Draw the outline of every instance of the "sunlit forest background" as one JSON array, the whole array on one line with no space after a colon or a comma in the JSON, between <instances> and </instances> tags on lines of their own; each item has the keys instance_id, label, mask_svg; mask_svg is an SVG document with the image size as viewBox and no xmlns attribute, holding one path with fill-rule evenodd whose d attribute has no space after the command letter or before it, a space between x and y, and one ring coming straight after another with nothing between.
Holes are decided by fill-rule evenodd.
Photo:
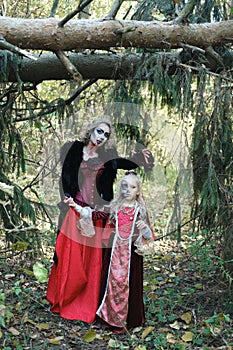
<instances>
[{"instance_id":1,"label":"sunlit forest background","mask_svg":"<svg viewBox=\"0 0 233 350\"><path fill-rule=\"evenodd\" d=\"M132 79L112 80L94 79L87 88L82 89L80 83L73 80L45 81L35 84L22 82L12 83L5 80L10 66L16 67L20 58L16 55L0 50L0 139L0 269L0 333L1 349L87 349L94 348L99 340L97 348L142 349L231 349L233 345L232 338L232 314L233 228L232 187L233 152L232 133L232 57L228 56L230 62L221 73L211 74L199 63L195 65L195 57L190 57L190 62L199 69L194 72L190 69L179 68L171 75L162 57L152 58L147 66L141 66ZM145 298L148 320L146 326L121 340L111 335L77 322L71 325L65 320L53 319L45 298L46 283L53 260L53 253L58 227L59 180L61 173L61 149L66 142L80 139L87 123L104 115L109 115L113 123L117 148L120 156L129 157L135 149L146 147L150 149L155 159L155 167L147 174L143 168L138 171L143 183L143 191L156 240L145 260ZM47 18L54 14L58 18L63 18L78 6L74 0L59 1L45 0L16 1L4 0L1 6L2 16L18 18ZM172 20L177 6L182 9L189 1L123 1L116 18L144 20ZM196 8L189 20L199 24L200 15L214 21L231 19L233 4L229 1L196 1ZM102 18L110 11L113 1L92 1L77 17L84 19ZM118 49L118 53L146 53L141 49ZM82 53L91 53L86 48ZM149 52L158 53L156 48ZM34 54L42 54L35 50Z\"/></svg>"}]
</instances>

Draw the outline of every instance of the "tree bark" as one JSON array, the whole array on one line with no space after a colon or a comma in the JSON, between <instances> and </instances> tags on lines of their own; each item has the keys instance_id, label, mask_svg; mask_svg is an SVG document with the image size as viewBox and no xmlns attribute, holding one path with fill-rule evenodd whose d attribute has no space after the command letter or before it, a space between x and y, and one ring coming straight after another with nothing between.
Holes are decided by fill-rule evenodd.
<instances>
[{"instance_id":1,"label":"tree bark","mask_svg":"<svg viewBox=\"0 0 233 350\"><path fill-rule=\"evenodd\" d=\"M146 64L147 60L151 58L152 54L143 55L139 54L93 54L73 53L68 55L70 62L77 67L83 79L95 79L93 78L111 80L132 79L137 69L141 64ZM37 57L37 61L26 58L22 58L22 64L19 65L18 72L20 79L24 82L32 82L36 84L44 80L70 80L73 78L58 58L53 54L45 54ZM168 60L172 59L173 62L179 62L179 55L176 53L168 53L164 54L164 63ZM16 82L17 78L13 69L11 69L8 78L7 82ZM171 71L178 67L176 66L169 65ZM142 80L147 79L146 75L139 78Z\"/></svg>"},{"instance_id":2,"label":"tree bark","mask_svg":"<svg viewBox=\"0 0 233 350\"><path fill-rule=\"evenodd\" d=\"M71 20L62 28L58 26L59 20L54 18L42 19L28 19L0 17L0 37L2 37L8 42L23 49L47 50L51 51L60 50L66 51L76 49L107 49L111 47L126 47L156 48L160 49L169 48L178 48L185 44L191 45L204 48L210 46L214 46L221 45L227 42L233 42L233 20L214 23L207 23L183 25L156 21L104 20L99 19L95 20Z\"/></svg>"}]
</instances>

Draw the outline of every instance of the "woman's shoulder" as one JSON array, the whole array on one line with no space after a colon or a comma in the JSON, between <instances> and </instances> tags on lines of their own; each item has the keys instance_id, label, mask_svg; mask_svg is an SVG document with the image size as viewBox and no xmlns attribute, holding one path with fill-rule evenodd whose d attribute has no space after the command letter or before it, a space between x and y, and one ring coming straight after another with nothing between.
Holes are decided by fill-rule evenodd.
<instances>
[{"instance_id":1,"label":"woman's shoulder","mask_svg":"<svg viewBox=\"0 0 233 350\"><path fill-rule=\"evenodd\" d=\"M82 151L82 150L84 146L83 142L76 140L74 141L68 141L61 147L60 154L60 159L62 165L67 156L70 158Z\"/></svg>"}]
</instances>

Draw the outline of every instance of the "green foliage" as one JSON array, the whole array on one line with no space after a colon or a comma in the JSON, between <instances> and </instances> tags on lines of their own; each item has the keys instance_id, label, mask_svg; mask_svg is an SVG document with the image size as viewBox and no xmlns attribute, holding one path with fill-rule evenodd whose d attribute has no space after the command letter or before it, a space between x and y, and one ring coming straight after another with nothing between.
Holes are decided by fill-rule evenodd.
<instances>
[{"instance_id":1,"label":"green foliage","mask_svg":"<svg viewBox=\"0 0 233 350\"><path fill-rule=\"evenodd\" d=\"M0 81L3 82L7 82L9 78L9 74L12 72L14 72L20 84L20 79L18 74L20 66L21 66L22 62L22 57L5 50L1 50L0 53ZM0 105L1 107L1 102Z\"/></svg>"},{"instance_id":2,"label":"green foliage","mask_svg":"<svg viewBox=\"0 0 233 350\"><path fill-rule=\"evenodd\" d=\"M213 108L211 112L204 104L205 99L202 95L199 102L202 107L197 111L193 136L193 146L192 150L194 171L194 191L196 203L194 215L199 217L200 226L206 228L210 231L216 231L216 228L224 233L223 237L225 238L225 229L229 233L226 227L230 227L232 220L232 211L229 204L232 201L233 195L231 183L232 179L233 142L232 141L232 108L230 100L230 89L226 88L221 89L217 83L214 93Z\"/></svg>"}]
</instances>

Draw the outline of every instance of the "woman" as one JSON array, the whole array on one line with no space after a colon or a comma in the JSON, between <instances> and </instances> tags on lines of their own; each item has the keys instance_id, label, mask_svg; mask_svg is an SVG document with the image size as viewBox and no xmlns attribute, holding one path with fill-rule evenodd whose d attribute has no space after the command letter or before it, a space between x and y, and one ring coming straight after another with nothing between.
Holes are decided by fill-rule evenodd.
<instances>
[{"instance_id":1,"label":"woman","mask_svg":"<svg viewBox=\"0 0 233 350\"><path fill-rule=\"evenodd\" d=\"M83 141L74 141L65 158L62 169L62 190L64 194L64 200L67 205L68 210L62 222L56 242L55 253L55 259L50 276L48 285L47 298L51 304L51 312L57 312L63 317L68 319L79 320L90 323L94 322L99 301L100 285L102 266L102 231L109 213L103 208L109 204L113 196L113 185L118 169L133 169L141 165L151 167L153 163L153 158L148 150L143 150L140 164L138 164L137 157L130 159L119 158L116 150L112 143L112 128L110 120L106 118L98 119L88 126ZM94 237L86 237L83 233L79 224L83 221L80 207L91 208L91 212L95 233ZM79 209L79 214L71 205L73 198Z\"/></svg>"}]
</instances>

